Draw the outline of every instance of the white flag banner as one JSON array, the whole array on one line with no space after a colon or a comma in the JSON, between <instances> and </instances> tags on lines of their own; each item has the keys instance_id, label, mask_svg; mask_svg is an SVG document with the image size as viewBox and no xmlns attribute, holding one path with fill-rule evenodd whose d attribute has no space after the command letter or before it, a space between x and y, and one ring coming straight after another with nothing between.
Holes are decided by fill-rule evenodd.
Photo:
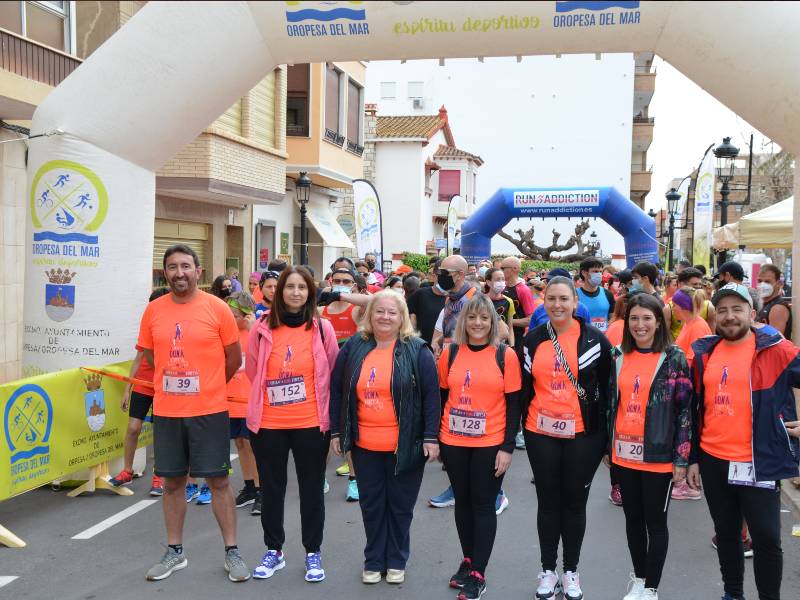
<instances>
[{"instance_id":1,"label":"white flag banner","mask_svg":"<svg viewBox=\"0 0 800 600\"><path fill-rule=\"evenodd\" d=\"M708 151L705 156L698 171L695 193L693 246L693 263L710 266L710 252L712 241L715 189L715 158L712 152Z\"/></svg>"},{"instance_id":2,"label":"white flag banner","mask_svg":"<svg viewBox=\"0 0 800 600\"><path fill-rule=\"evenodd\" d=\"M458 217L457 208L461 201L462 200L460 195L455 195L451 197L448 207L446 230L447 248L447 255L451 255L455 247L454 243L458 224Z\"/></svg>"},{"instance_id":3,"label":"white flag banner","mask_svg":"<svg viewBox=\"0 0 800 600\"><path fill-rule=\"evenodd\" d=\"M363 258L368 252L376 255L378 268L383 264L381 210L378 194L373 185L368 180L358 179L353 181L354 205L354 211L356 231L356 247L358 256Z\"/></svg>"}]
</instances>

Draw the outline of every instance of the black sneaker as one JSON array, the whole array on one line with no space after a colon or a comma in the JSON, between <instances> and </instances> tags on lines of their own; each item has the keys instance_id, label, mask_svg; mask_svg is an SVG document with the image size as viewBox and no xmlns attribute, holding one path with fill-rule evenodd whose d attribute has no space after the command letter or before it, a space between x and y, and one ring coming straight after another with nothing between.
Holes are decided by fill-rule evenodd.
<instances>
[{"instance_id":1,"label":"black sneaker","mask_svg":"<svg viewBox=\"0 0 800 600\"><path fill-rule=\"evenodd\" d=\"M251 515L260 515L262 511L262 495L260 490L256 491L256 496L251 509Z\"/></svg>"},{"instance_id":2,"label":"black sneaker","mask_svg":"<svg viewBox=\"0 0 800 600\"><path fill-rule=\"evenodd\" d=\"M486 587L485 578L475 571L472 571L465 582L461 591L458 595L458 600L479 600L486 591Z\"/></svg>"},{"instance_id":3,"label":"black sneaker","mask_svg":"<svg viewBox=\"0 0 800 600\"><path fill-rule=\"evenodd\" d=\"M464 586L472 569L471 560L468 558L464 558L461 563L457 571L450 579L449 583L450 587L460 589Z\"/></svg>"},{"instance_id":4,"label":"black sneaker","mask_svg":"<svg viewBox=\"0 0 800 600\"><path fill-rule=\"evenodd\" d=\"M256 498L257 493L255 488L251 488L245 487L239 493L236 498L236 507L241 507L253 504Z\"/></svg>"}]
</instances>

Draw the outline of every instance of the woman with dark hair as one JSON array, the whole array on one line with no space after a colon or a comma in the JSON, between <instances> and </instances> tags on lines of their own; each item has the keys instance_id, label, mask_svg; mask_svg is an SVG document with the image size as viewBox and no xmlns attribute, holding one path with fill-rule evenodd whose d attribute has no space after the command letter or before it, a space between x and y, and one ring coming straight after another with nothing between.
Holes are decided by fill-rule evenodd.
<instances>
[{"instance_id":1,"label":"woman with dark hair","mask_svg":"<svg viewBox=\"0 0 800 600\"><path fill-rule=\"evenodd\" d=\"M332 448L338 456L349 451L358 475L359 500L366 537L362 583L377 584L386 572L386 583L403 584L410 548L410 526L423 475L425 460L435 461L439 454L440 390L433 356L423 340L415 335L404 299L398 294L385 290L370 297L360 324L360 333L351 337L342 348L335 365L330 387L330 416L332 435Z\"/></svg>"},{"instance_id":2,"label":"woman with dark hair","mask_svg":"<svg viewBox=\"0 0 800 600\"><path fill-rule=\"evenodd\" d=\"M400 294L404 295L403 282L400 276L391 276L384 281L382 288L388 290L392 290Z\"/></svg>"},{"instance_id":3,"label":"woman with dark hair","mask_svg":"<svg viewBox=\"0 0 800 600\"><path fill-rule=\"evenodd\" d=\"M324 523L324 469L330 441L329 399L330 375L338 353L335 332L330 322L317 316L315 286L311 273L304 267L291 266L280 274L271 310L251 331L246 359L246 374L252 382L247 411L247 427L252 432L251 443L256 460L262 491L262 508L261 519L267 551L253 574L254 578L267 579L286 565L282 549L285 539L283 522L289 450L293 456L299 487L302 540L306 554L306 581L316 582L324 579L320 550Z\"/></svg>"},{"instance_id":4,"label":"woman with dark hair","mask_svg":"<svg viewBox=\"0 0 800 600\"><path fill-rule=\"evenodd\" d=\"M628 545L634 568L625 600L658 600L657 591L668 549L667 511L673 482L680 482L685 478L690 448L690 405L692 390L689 370L683 351L672 342L672 337L659 300L649 294L635 294L630 298L626 311L622 344L613 350L615 365L611 380L611 401L609 419L610 460L614 464L621 487Z\"/></svg>"},{"instance_id":5,"label":"woman with dark hair","mask_svg":"<svg viewBox=\"0 0 800 600\"><path fill-rule=\"evenodd\" d=\"M525 443L535 480L538 503L537 525L541 552L542 572L538 575L537 600L553 600L562 593L565 600L581 600L583 596L577 569L586 523L586 505L593 476L606 450L607 436L608 383L612 365L610 343L598 329L575 314L578 300L574 283L570 277L556 276L549 281L544 293L544 305L549 321L533 329L524 338L524 383L522 400ZM556 569L559 540L563 546L563 576L559 578Z\"/></svg>"},{"instance_id":6,"label":"woman with dark hair","mask_svg":"<svg viewBox=\"0 0 800 600\"><path fill-rule=\"evenodd\" d=\"M224 299L228 297L232 293L233 289L232 281L227 275L220 275L215 278L210 288L209 293L219 298Z\"/></svg>"},{"instance_id":7,"label":"woman with dark hair","mask_svg":"<svg viewBox=\"0 0 800 600\"><path fill-rule=\"evenodd\" d=\"M266 271L261 274L259 282L259 289L261 290L262 300L256 304L255 313L256 319L260 319L271 310L272 302L274 298L277 287L277 283L280 273L273 271Z\"/></svg>"}]
</instances>

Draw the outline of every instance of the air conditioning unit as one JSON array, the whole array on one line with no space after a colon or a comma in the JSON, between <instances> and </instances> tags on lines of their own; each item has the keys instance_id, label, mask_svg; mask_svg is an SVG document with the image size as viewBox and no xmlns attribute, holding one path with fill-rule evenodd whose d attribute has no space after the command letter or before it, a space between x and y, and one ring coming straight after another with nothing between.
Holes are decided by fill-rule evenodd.
<instances>
[{"instance_id":1,"label":"air conditioning unit","mask_svg":"<svg viewBox=\"0 0 800 600\"><path fill-rule=\"evenodd\" d=\"M422 98L414 98L413 101L413 108L416 109L420 109L424 108L424 102Z\"/></svg>"}]
</instances>

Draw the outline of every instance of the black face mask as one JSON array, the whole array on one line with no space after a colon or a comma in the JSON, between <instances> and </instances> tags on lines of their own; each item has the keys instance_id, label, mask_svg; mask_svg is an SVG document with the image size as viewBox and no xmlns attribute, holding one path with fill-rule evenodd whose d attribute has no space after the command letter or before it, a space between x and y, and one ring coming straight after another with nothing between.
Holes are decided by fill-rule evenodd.
<instances>
[{"instance_id":1,"label":"black face mask","mask_svg":"<svg viewBox=\"0 0 800 600\"><path fill-rule=\"evenodd\" d=\"M232 291L231 289L227 288L222 288L220 294L222 299L226 298L231 295Z\"/></svg>"},{"instance_id":2,"label":"black face mask","mask_svg":"<svg viewBox=\"0 0 800 600\"><path fill-rule=\"evenodd\" d=\"M375 261L371 260L367 260L366 263L370 270L374 269L375 267Z\"/></svg>"},{"instance_id":3,"label":"black face mask","mask_svg":"<svg viewBox=\"0 0 800 600\"><path fill-rule=\"evenodd\" d=\"M438 276L437 281L439 285L443 290L448 291L452 290L455 286L454 280L451 274L445 272L441 272Z\"/></svg>"}]
</instances>

